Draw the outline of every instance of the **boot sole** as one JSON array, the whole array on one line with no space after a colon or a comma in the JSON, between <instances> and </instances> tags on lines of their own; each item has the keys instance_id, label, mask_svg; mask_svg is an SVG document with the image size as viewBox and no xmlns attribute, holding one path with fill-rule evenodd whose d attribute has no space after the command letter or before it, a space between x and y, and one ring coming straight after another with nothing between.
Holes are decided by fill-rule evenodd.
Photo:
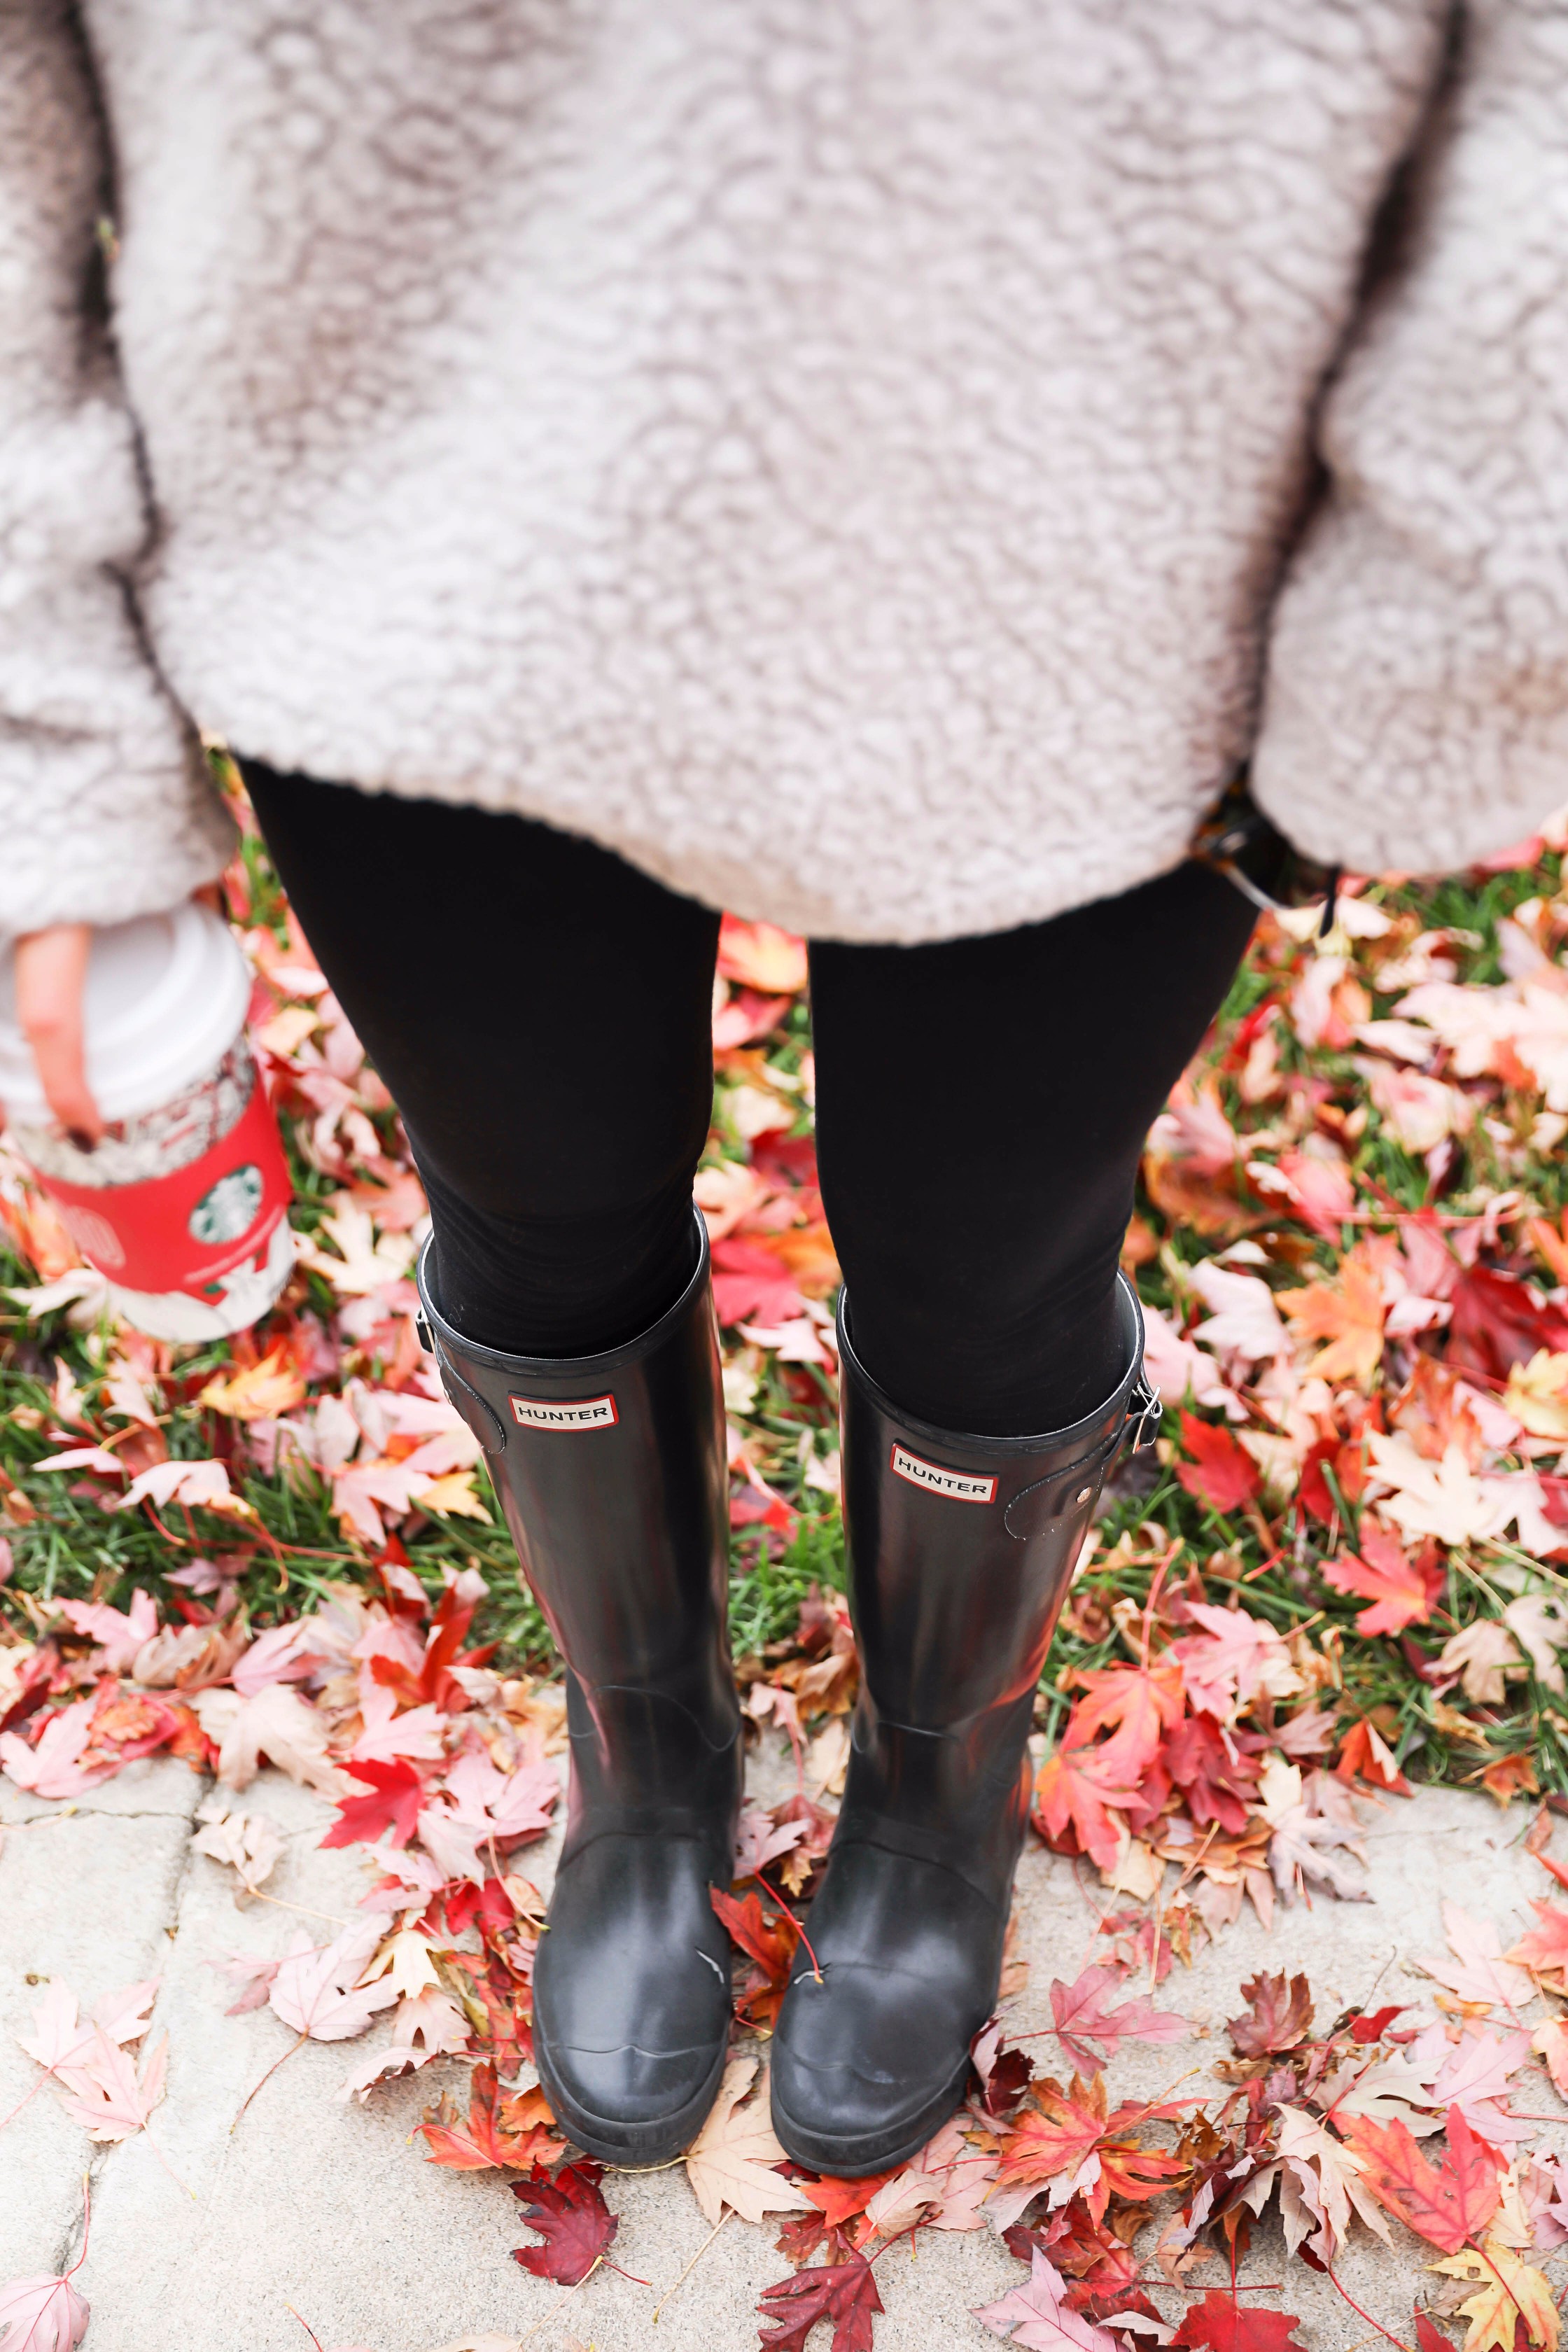
<instances>
[{"instance_id":1,"label":"boot sole","mask_svg":"<svg viewBox=\"0 0 1568 2352\"><path fill-rule=\"evenodd\" d=\"M771 2102L774 2133L790 2158L803 2167L837 2178L855 2179L897 2168L920 2152L961 2104L970 2068L968 2053L946 2085L928 2102L914 2123L900 2123L896 2131L842 2139L816 2133L795 2124L773 2087Z\"/></svg>"},{"instance_id":2,"label":"boot sole","mask_svg":"<svg viewBox=\"0 0 1568 2352\"><path fill-rule=\"evenodd\" d=\"M620 2168L634 2169L663 2164L685 2151L700 2129L712 2105L721 2081L729 2046L721 2044L709 2074L699 2092L670 2116L630 2124L591 2114L566 2092L551 2063L548 2052L535 2041L535 2067L555 2117L574 2144L596 2160Z\"/></svg>"}]
</instances>

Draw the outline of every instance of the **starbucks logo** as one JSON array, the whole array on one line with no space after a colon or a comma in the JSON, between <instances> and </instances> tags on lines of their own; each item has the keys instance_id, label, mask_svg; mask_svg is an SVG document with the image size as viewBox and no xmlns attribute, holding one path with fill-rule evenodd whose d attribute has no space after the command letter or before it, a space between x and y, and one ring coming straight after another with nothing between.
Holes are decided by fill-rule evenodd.
<instances>
[{"instance_id":1,"label":"starbucks logo","mask_svg":"<svg viewBox=\"0 0 1568 2352\"><path fill-rule=\"evenodd\" d=\"M256 1221L262 1203L264 1186L261 1172L255 1164L246 1164L223 1175L202 1198L189 1215L188 1230L195 1240L210 1246L239 1240Z\"/></svg>"}]
</instances>

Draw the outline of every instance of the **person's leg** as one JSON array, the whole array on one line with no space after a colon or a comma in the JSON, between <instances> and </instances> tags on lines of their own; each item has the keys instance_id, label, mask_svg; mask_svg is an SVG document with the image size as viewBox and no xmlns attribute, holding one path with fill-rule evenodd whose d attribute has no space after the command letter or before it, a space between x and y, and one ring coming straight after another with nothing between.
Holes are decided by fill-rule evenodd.
<instances>
[{"instance_id":1,"label":"person's leg","mask_svg":"<svg viewBox=\"0 0 1568 2352\"><path fill-rule=\"evenodd\" d=\"M260 824L321 966L405 1113L430 1196L436 1238L419 1270L425 1315L448 1396L483 1444L526 1572L565 1660L572 1769L566 1835L534 1978L534 2052L552 2105L573 2139L604 2160L651 2165L674 2155L698 2129L721 2080L728 2043L730 1951L709 1891L729 1883L741 1778L740 1717L727 1647L728 1485L720 1367L703 1232L690 1196L711 1103L710 1003L718 919L591 845L517 818L388 799L249 769Z\"/></svg>"},{"instance_id":2,"label":"person's leg","mask_svg":"<svg viewBox=\"0 0 1568 2352\"><path fill-rule=\"evenodd\" d=\"M516 816L360 792L246 762L245 774L268 845L323 971L402 1110L431 1202L439 1297L452 1322L481 1344L538 1355L579 1354L614 1345L647 1328L678 1294L692 1267L691 1181L708 1131L711 1106L710 1003L719 918L590 843Z\"/></svg>"},{"instance_id":3,"label":"person's leg","mask_svg":"<svg viewBox=\"0 0 1568 2352\"><path fill-rule=\"evenodd\" d=\"M1005 1435L1059 1428L1107 1395L1121 1371L1111 1293L1146 1130L1225 996L1256 917L1240 893L1207 867L1190 863L1134 891L1010 933L905 949L818 943L811 950L819 1167L824 1204L853 1307L856 1349L868 1371L906 1411L946 1428Z\"/></svg>"},{"instance_id":4,"label":"person's leg","mask_svg":"<svg viewBox=\"0 0 1568 2352\"><path fill-rule=\"evenodd\" d=\"M796 2159L834 2174L878 2172L908 2158L963 2096L971 2039L994 2007L1030 1790L1026 1744L1050 1634L1104 1476L1140 1404L1141 1322L1116 1263L1143 1133L1222 997L1253 919L1229 884L1190 866L1123 898L1006 936L912 950L817 947L812 956L824 1202L847 1280L839 1310L845 1520L863 1677L843 1807L808 1929L816 1963L798 1968L775 2032L772 2097L778 2137Z\"/></svg>"}]
</instances>

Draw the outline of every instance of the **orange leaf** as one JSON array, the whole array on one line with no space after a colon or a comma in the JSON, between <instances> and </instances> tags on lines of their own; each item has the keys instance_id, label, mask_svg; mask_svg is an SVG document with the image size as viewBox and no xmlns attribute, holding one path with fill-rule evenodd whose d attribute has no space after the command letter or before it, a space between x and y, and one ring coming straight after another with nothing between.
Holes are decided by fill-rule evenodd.
<instances>
[{"instance_id":1,"label":"orange leaf","mask_svg":"<svg viewBox=\"0 0 1568 2352\"><path fill-rule=\"evenodd\" d=\"M1381 1787L1407 1797L1413 1794L1411 1787L1400 1771L1393 1755L1373 1724L1363 1719L1353 1726L1343 1742L1334 1776L1348 1783L1358 1776L1369 1786Z\"/></svg>"},{"instance_id":2,"label":"orange leaf","mask_svg":"<svg viewBox=\"0 0 1568 2352\"><path fill-rule=\"evenodd\" d=\"M1099 1766L1098 1754L1059 1749L1044 1764L1037 1780L1035 1825L1040 1835L1060 1850L1086 1852L1100 1869L1111 1870L1121 1852L1124 1830L1108 1808L1135 1804L1138 1791L1109 1781ZM1077 1843L1062 1847L1069 1829Z\"/></svg>"},{"instance_id":3,"label":"orange leaf","mask_svg":"<svg viewBox=\"0 0 1568 2352\"><path fill-rule=\"evenodd\" d=\"M1327 1342L1306 1366L1309 1373L1330 1381L1348 1380L1368 1389L1381 1363L1385 1307L1382 1282L1383 1262L1388 1255L1386 1244L1365 1241L1356 1244L1342 1262L1338 1283L1316 1283L1278 1294L1277 1304L1304 1339Z\"/></svg>"}]
</instances>

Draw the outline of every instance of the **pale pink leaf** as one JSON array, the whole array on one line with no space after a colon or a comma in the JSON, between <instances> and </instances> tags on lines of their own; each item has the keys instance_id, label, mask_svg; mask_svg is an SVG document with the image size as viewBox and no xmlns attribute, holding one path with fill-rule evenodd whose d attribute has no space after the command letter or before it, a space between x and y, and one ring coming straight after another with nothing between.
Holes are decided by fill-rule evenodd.
<instances>
[{"instance_id":1,"label":"pale pink leaf","mask_svg":"<svg viewBox=\"0 0 1568 2352\"><path fill-rule=\"evenodd\" d=\"M87 2331L90 2307L67 2277L42 2275L16 2280L0 2287L0 2344L6 2352L74 2352Z\"/></svg>"}]
</instances>

